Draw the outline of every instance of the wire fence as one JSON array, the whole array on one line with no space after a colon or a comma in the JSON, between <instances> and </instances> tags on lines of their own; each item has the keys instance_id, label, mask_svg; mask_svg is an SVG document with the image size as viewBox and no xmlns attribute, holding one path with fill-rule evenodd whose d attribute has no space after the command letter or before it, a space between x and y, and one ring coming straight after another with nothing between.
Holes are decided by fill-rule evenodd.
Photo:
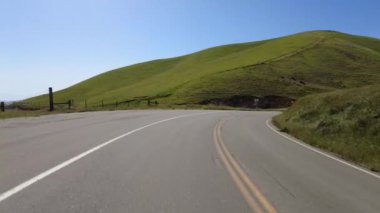
<instances>
[{"instance_id":1,"label":"wire fence","mask_svg":"<svg viewBox=\"0 0 380 213\"><path fill-rule=\"evenodd\" d=\"M158 100L153 99L148 97L135 97L137 98L127 100L119 101L118 100L112 101L103 101L105 100L97 101L93 101L89 102L85 99L71 100L57 102L53 102L53 110L93 110L110 109L125 108L132 107L130 108L143 107L151 107L158 106L159 104ZM40 103L24 101L16 101L14 102L0 102L0 113L8 110L33 111L42 110L50 110L50 105L48 101L45 103Z\"/></svg>"},{"instance_id":2,"label":"wire fence","mask_svg":"<svg viewBox=\"0 0 380 213\"><path fill-rule=\"evenodd\" d=\"M170 96L168 95L161 95L157 96L142 96L124 100L99 100L95 101L93 100L89 101L85 98L70 99L63 101L60 98L59 101L52 101L52 99L48 99L43 102L20 101L14 102L0 102L0 112L11 110L33 111L42 110L51 111L55 110L66 111L83 111L115 109L142 108L156 107L161 105L158 100ZM219 93L213 92L207 93L198 93L198 101L192 102L192 104L205 105L219 105L236 107L255 108L281 108L290 106L294 101L294 99L283 96L260 96L244 95L232 93ZM193 99L193 94L186 97L190 100ZM176 105L184 105L179 103ZM199 97L205 97L200 99Z\"/></svg>"}]
</instances>

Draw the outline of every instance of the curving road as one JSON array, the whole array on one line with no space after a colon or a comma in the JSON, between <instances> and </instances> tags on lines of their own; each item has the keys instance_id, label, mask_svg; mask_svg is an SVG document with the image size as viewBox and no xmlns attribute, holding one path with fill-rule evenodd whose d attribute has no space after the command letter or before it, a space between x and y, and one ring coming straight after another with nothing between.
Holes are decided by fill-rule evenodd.
<instances>
[{"instance_id":1,"label":"curving road","mask_svg":"<svg viewBox=\"0 0 380 213\"><path fill-rule=\"evenodd\" d=\"M43 212L89 212L145 212L278 212L380 212L380 176L312 148L290 137L277 132L268 121L278 112L207 111L195 110L153 110L149 111L121 111L80 113L53 115L34 118L9 119L0 121L0 213Z\"/></svg>"}]
</instances>

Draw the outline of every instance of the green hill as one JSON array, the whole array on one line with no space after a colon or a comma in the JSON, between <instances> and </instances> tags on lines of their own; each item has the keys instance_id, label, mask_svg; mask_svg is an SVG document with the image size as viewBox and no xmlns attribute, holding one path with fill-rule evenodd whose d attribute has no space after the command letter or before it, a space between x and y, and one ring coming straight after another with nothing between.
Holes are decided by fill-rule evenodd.
<instances>
[{"instance_id":1,"label":"green hill","mask_svg":"<svg viewBox=\"0 0 380 213\"><path fill-rule=\"evenodd\" d=\"M216 104L252 107L253 99L258 98L258 105L262 107L281 107L289 105L292 100L309 94L380 83L380 40L372 38L345 34L331 31L312 31L264 41L229 45L212 48L191 54L174 58L151 61L109 71L55 93L55 100L59 102L73 99L76 104L81 104L86 100L89 105L95 105L101 102L110 103L145 99L156 100L161 104L175 105L190 104ZM47 96L43 95L25 101L36 103L47 103Z\"/></svg>"},{"instance_id":2,"label":"green hill","mask_svg":"<svg viewBox=\"0 0 380 213\"><path fill-rule=\"evenodd\" d=\"M333 92L312 95L304 97L295 102L288 110L274 119L279 127L293 135L313 145L339 154L345 158L357 162L366 166L375 171L380 171L380 85L374 85L359 88L333 91Z\"/></svg>"}]
</instances>

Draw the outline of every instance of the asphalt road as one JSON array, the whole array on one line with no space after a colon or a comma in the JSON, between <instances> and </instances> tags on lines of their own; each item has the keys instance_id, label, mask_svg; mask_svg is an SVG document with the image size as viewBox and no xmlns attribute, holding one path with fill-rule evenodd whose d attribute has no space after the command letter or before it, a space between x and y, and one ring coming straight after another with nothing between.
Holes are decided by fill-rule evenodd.
<instances>
[{"instance_id":1,"label":"asphalt road","mask_svg":"<svg viewBox=\"0 0 380 213\"><path fill-rule=\"evenodd\" d=\"M57 213L64 212L139 212L143 213L152 212L284 212L380 212L380 176L317 152L279 134L268 126L267 120L278 113L274 112L204 111L196 110L153 110L149 111L124 111L79 113L44 116L36 118L19 118L0 121L0 213L37 212Z\"/></svg>"}]
</instances>

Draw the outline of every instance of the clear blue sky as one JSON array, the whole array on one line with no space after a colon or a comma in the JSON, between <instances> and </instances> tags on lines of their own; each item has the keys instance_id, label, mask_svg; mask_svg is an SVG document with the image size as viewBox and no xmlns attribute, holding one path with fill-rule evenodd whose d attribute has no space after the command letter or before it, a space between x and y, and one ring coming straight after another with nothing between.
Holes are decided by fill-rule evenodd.
<instances>
[{"instance_id":1,"label":"clear blue sky","mask_svg":"<svg viewBox=\"0 0 380 213\"><path fill-rule=\"evenodd\" d=\"M53 86L55 90L64 88L100 73L111 69L153 59L170 57L189 53L217 45L266 39L308 30L328 29L380 38L380 1L376 0L179 0L0 0L0 100L21 99L46 92L48 86Z\"/></svg>"}]
</instances>

